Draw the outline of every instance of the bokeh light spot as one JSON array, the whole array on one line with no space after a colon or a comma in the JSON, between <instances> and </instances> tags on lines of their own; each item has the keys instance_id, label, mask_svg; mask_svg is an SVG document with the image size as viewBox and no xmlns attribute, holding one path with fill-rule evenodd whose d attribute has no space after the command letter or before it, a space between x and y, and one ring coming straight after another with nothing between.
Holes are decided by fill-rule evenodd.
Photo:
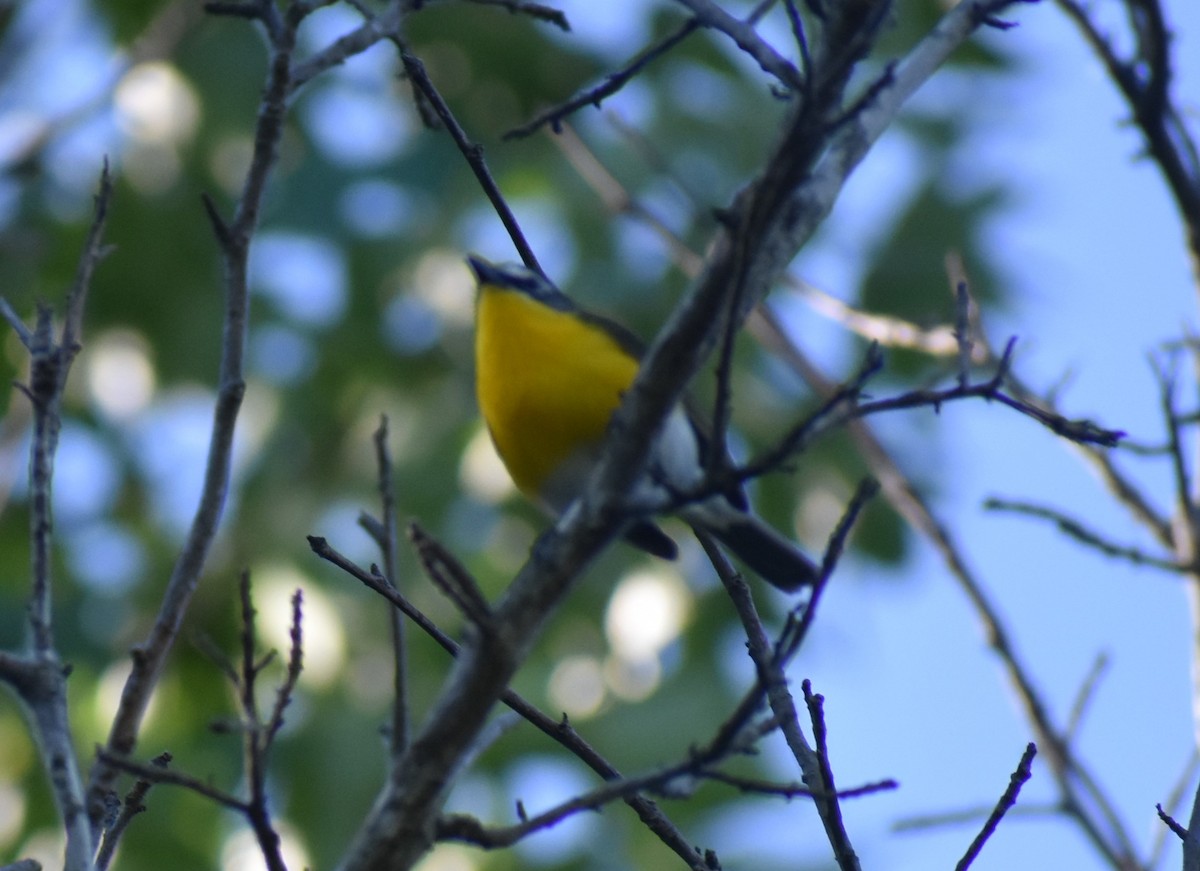
<instances>
[{"instance_id":1,"label":"bokeh light spot","mask_svg":"<svg viewBox=\"0 0 1200 871\"><path fill-rule=\"evenodd\" d=\"M338 210L343 222L358 235L369 238L398 236L413 224L418 208L410 194L401 186L383 179L368 179L348 185L339 199Z\"/></svg>"},{"instance_id":2,"label":"bokeh light spot","mask_svg":"<svg viewBox=\"0 0 1200 871\"><path fill-rule=\"evenodd\" d=\"M438 844L415 867L415 871L476 871L480 866L477 861L478 852L473 853L466 848L458 845L448 844Z\"/></svg>"},{"instance_id":3,"label":"bokeh light spot","mask_svg":"<svg viewBox=\"0 0 1200 871\"><path fill-rule=\"evenodd\" d=\"M605 681L600 662L595 657L583 655L565 657L559 661L548 680L547 693L553 707L561 710L573 719L585 719L597 713L605 698Z\"/></svg>"},{"instance_id":4,"label":"bokeh light spot","mask_svg":"<svg viewBox=\"0 0 1200 871\"><path fill-rule=\"evenodd\" d=\"M175 145L187 142L194 134L200 119L200 101L189 82L170 64L160 61L151 61L135 65L124 75L116 86L114 97L119 127L137 142L154 145Z\"/></svg>"},{"instance_id":5,"label":"bokeh light spot","mask_svg":"<svg viewBox=\"0 0 1200 871\"><path fill-rule=\"evenodd\" d=\"M90 398L100 412L108 418L119 421L127 420L144 409L152 397L156 383L156 373L149 357L148 345L141 335L129 330L111 330L92 340L86 358L85 378Z\"/></svg>"},{"instance_id":6,"label":"bokeh light spot","mask_svg":"<svg viewBox=\"0 0 1200 871\"><path fill-rule=\"evenodd\" d=\"M613 592L605 616L605 632L614 653L621 658L634 663L656 659L662 649L676 639L688 621L692 603L690 591L675 573L665 569L636 571L622 579Z\"/></svg>"},{"instance_id":7,"label":"bokeh light spot","mask_svg":"<svg viewBox=\"0 0 1200 871\"><path fill-rule=\"evenodd\" d=\"M441 322L436 312L423 300L406 295L394 298L388 305L384 313L384 331L389 347L401 354L415 355L425 352L434 346L441 335Z\"/></svg>"},{"instance_id":8,"label":"bokeh light spot","mask_svg":"<svg viewBox=\"0 0 1200 871\"><path fill-rule=\"evenodd\" d=\"M296 330L273 323L254 330L250 342L252 364L257 374L273 384L288 385L302 380L312 371L316 363L316 352L311 341Z\"/></svg>"},{"instance_id":9,"label":"bokeh light spot","mask_svg":"<svg viewBox=\"0 0 1200 871\"><path fill-rule=\"evenodd\" d=\"M251 253L250 266L253 287L273 302L285 316L305 325L316 326L329 325L340 316L345 306L347 289L346 266L343 255L338 248L327 240L299 233L276 231L259 234Z\"/></svg>"},{"instance_id":10,"label":"bokeh light spot","mask_svg":"<svg viewBox=\"0 0 1200 871\"><path fill-rule=\"evenodd\" d=\"M74 530L66 538L68 564L74 577L94 590L109 596L120 595L134 586L141 579L145 566L145 552L139 539L127 529L115 523L99 521Z\"/></svg>"},{"instance_id":11,"label":"bokeh light spot","mask_svg":"<svg viewBox=\"0 0 1200 871\"><path fill-rule=\"evenodd\" d=\"M318 147L330 160L340 164L360 168L380 165L398 157L408 145L413 130L409 115L397 101L380 96L378 88L368 90L342 84L333 84L325 87L312 95L302 110L309 131Z\"/></svg>"},{"instance_id":12,"label":"bokeh light spot","mask_svg":"<svg viewBox=\"0 0 1200 871\"><path fill-rule=\"evenodd\" d=\"M509 497L516 489L498 454L486 429L481 426L469 442L463 454L459 470L459 480L464 490L477 499L488 504L496 504Z\"/></svg>"}]
</instances>

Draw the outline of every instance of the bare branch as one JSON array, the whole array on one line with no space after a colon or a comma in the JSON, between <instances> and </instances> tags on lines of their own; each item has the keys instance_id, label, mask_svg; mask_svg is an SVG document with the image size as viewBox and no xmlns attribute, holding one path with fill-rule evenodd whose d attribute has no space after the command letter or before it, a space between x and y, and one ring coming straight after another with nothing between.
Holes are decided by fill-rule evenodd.
<instances>
[{"instance_id":1,"label":"bare branch","mask_svg":"<svg viewBox=\"0 0 1200 871\"><path fill-rule=\"evenodd\" d=\"M727 784L745 793L779 796L790 799L794 797L813 797L813 792L802 783L776 783L768 781L736 776L716 771L706 771L704 776L708 779ZM895 780L887 779L856 787L837 790L838 799L855 798L876 793L898 789L900 785Z\"/></svg>"},{"instance_id":2,"label":"bare branch","mask_svg":"<svg viewBox=\"0 0 1200 871\"><path fill-rule=\"evenodd\" d=\"M1181 825L1169 814L1164 809L1162 804L1156 804L1156 809L1159 819L1182 841L1187 841L1188 831Z\"/></svg>"},{"instance_id":3,"label":"bare branch","mask_svg":"<svg viewBox=\"0 0 1200 871\"><path fill-rule=\"evenodd\" d=\"M24 347L28 350L32 349L33 334L13 309L7 299L0 297L0 314L13 330L18 337Z\"/></svg>"},{"instance_id":4,"label":"bare branch","mask_svg":"<svg viewBox=\"0 0 1200 871\"><path fill-rule=\"evenodd\" d=\"M756 668L758 680L723 726L710 746L713 752L725 752L743 738L751 714L760 707L765 696L775 717L772 726L780 728L809 788L840 869L847 871L858 868L859 864L842 821L831 773L823 769L819 754L810 747L799 726L795 704L782 669L787 660L782 652L785 646L782 641L772 645L769 641L748 587L707 534L697 534L732 600L747 635L747 649ZM808 607L809 612L815 611L816 598L823 584L818 582Z\"/></svg>"},{"instance_id":5,"label":"bare branch","mask_svg":"<svg viewBox=\"0 0 1200 871\"><path fill-rule=\"evenodd\" d=\"M257 0L237 6L253 9L268 31L271 52L268 75L255 131L253 155L232 223L214 219L214 228L224 267L225 312L218 389L201 496L190 528L165 590L156 619L147 637L132 652L133 667L123 689L106 745L107 756L99 756L92 770L88 792L88 814L98 821L117 773L105 760L129 755L135 747L142 718L193 595L224 512L225 501L230 483L233 438L245 388L244 367L248 329L248 254L268 180L277 158L291 80L290 67L298 27L311 8L297 2L281 14L271 0ZM213 219L219 218L215 206L206 199L206 208Z\"/></svg>"},{"instance_id":6,"label":"bare branch","mask_svg":"<svg viewBox=\"0 0 1200 871\"><path fill-rule=\"evenodd\" d=\"M802 690L811 720L815 747L815 756L822 786L824 812L822 816L839 867L845 871L860 867L857 857L849 841L842 818L834 777L828 754L827 733L823 709L824 697L813 693L810 680L806 679L802 681Z\"/></svg>"},{"instance_id":7,"label":"bare branch","mask_svg":"<svg viewBox=\"0 0 1200 871\"><path fill-rule=\"evenodd\" d=\"M461 647L396 589L377 574L364 570L331 547L325 539L309 535L309 544L316 555L336 566L381 596L411 620L454 658L460 655ZM574 754L605 780L621 779L619 771L576 733L565 718L558 720L552 719L511 689L505 689L500 698L503 703L544 734ZM643 796L631 795L624 800L647 827L692 868L698 871L709 871L704 859L653 802Z\"/></svg>"},{"instance_id":8,"label":"bare branch","mask_svg":"<svg viewBox=\"0 0 1200 871\"><path fill-rule=\"evenodd\" d=\"M115 854L116 847L128 826L136 816L144 812L146 808L143 802L152 785L151 781L139 778L123 799L120 812L110 825L106 826L96 857L95 864L97 871L105 871L109 866ZM151 760L151 764L163 769L167 768L172 758L170 753L163 753Z\"/></svg>"},{"instance_id":9,"label":"bare branch","mask_svg":"<svg viewBox=\"0 0 1200 871\"><path fill-rule=\"evenodd\" d=\"M322 50L293 67L289 89L293 94L318 75L342 63L383 40L393 38L405 17L406 5L402 0L390 0L378 16L367 9L360 9L364 16L364 22L354 30L344 35Z\"/></svg>"},{"instance_id":10,"label":"bare branch","mask_svg":"<svg viewBox=\"0 0 1200 871\"><path fill-rule=\"evenodd\" d=\"M1192 747L1187 762L1182 768L1163 805L1169 814L1177 812L1183 805L1188 789L1200 768L1200 751ZM1146 865L1151 868L1160 867L1164 853L1168 846L1167 834L1170 828L1160 828L1155 831L1154 842Z\"/></svg>"},{"instance_id":11,"label":"bare branch","mask_svg":"<svg viewBox=\"0 0 1200 871\"><path fill-rule=\"evenodd\" d=\"M534 19L554 25L564 32L570 32L571 28L565 14L561 10L535 2L526 2L526 0L471 0L474 4L486 6L497 6L505 9L514 14L522 14Z\"/></svg>"},{"instance_id":12,"label":"bare branch","mask_svg":"<svg viewBox=\"0 0 1200 871\"><path fill-rule=\"evenodd\" d=\"M1037 737L1037 742L1053 773L1062 798L1055 809L1073 818L1087 837L1114 867L1132 867L1134 852L1132 840L1121 822L1110 799L1101 790L1085 764L1077 756L1051 720L1047 704L1037 688L1031 673L1018 656L1009 633L975 571L968 564L965 555L864 419L848 420L846 429L881 486L885 498L916 532L928 540L935 548L980 619L987 644L998 656ZM788 342L782 329L775 325L783 358L823 397L830 398L840 389L826 378L793 343Z\"/></svg>"},{"instance_id":13,"label":"bare branch","mask_svg":"<svg viewBox=\"0 0 1200 871\"><path fill-rule=\"evenodd\" d=\"M568 100L540 114L527 123L507 132L503 138L507 140L524 138L547 126L555 133L562 132L565 119L580 109L590 105L599 108L604 100L616 93L654 61L665 55L705 25L698 16L692 16L671 33L643 49L622 67L606 76L599 84L579 93ZM761 0L745 19L745 26L751 26L774 4L776 0Z\"/></svg>"},{"instance_id":14,"label":"bare branch","mask_svg":"<svg viewBox=\"0 0 1200 871\"><path fill-rule=\"evenodd\" d=\"M845 547L846 542L866 504L879 493L879 482L870 477L860 483L842 515L825 549L820 578L814 586L808 602L804 605L799 618L794 617L798 609L791 612L775 646L775 659L782 664L789 662L798 652L815 619L819 602Z\"/></svg>"},{"instance_id":15,"label":"bare branch","mask_svg":"<svg viewBox=\"0 0 1200 871\"><path fill-rule=\"evenodd\" d=\"M652 62L667 53L700 28L701 24L697 19L691 18L672 33L640 52L621 69L605 77L599 84L540 114L525 124L508 131L503 138L507 140L524 138L547 126L555 133L561 132L563 120L580 109L590 105L598 108L606 98L615 94Z\"/></svg>"},{"instance_id":16,"label":"bare branch","mask_svg":"<svg viewBox=\"0 0 1200 871\"><path fill-rule=\"evenodd\" d=\"M292 618L289 631L290 643L288 662L284 680L277 689L275 705L265 727L265 750L269 749L284 722L283 714L291 701L302 672L303 658L302 612L303 600L302 590L296 589L292 597Z\"/></svg>"},{"instance_id":17,"label":"bare branch","mask_svg":"<svg viewBox=\"0 0 1200 871\"><path fill-rule=\"evenodd\" d=\"M761 174L739 192L713 245L705 273L650 348L614 419L596 468L582 498L534 548L531 557L493 609L496 633L475 633L463 647L443 691L407 752L391 770L388 782L347 853L343 871L376 871L412 863L428 849L427 833L441 803L447 783L510 680L539 637L545 620L604 546L614 539L627 515L625 500L644 470L651 441L717 339L719 325L711 317L730 288L745 282L744 306L755 305L832 207L846 177L896 114L901 104L983 20L1008 5L994 0L966 0L954 7L896 70L888 86L877 92L871 105L839 127L828 150L822 136L827 120L835 115L853 65L848 61L817 91L823 98L794 109ZM790 743L800 731L794 722L781 724ZM854 45L857 58L869 43L868 39Z\"/></svg>"},{"instance_id":18,"label":"bare branch","mask_svg":"<svg viewBox=\"0 0 1200 871\"><path fill-rule=\"evenodd\" d=\"M408 532L410 539L427 574L443 594L447 596L471 622L483 631L491 631L493 618L490 605L477 582L460 562L435 539L416 523L410 523Z\"/></svg>"},{"instance_id":19,"label":"bare branch","mask_svg":"<svg viewBox=\"0 0 1200 871\"><path fill-rule=\"evenodd\" d=\"M94 199L93 217L67 300L60 342L65 358L62 375L65 380L67 370L80 347L84 308L94 272L99 262L113 249L103 244L103 236L113 191L113 182L106 157L101 171L99 189Z\"/></svg>"},{"instance_id":20,"label":"bare branch","mask_svg":"<svg viewBox=\"0 0 1200 871\"><path fill-rule=\"evenodd\" d=\"M1192 264L1194 281L1200 290L1200 153L1190 132L1185 114L1170 99L1170 71L1169 35L1158 0L1123 3L1129 16L1136 46L1131 57L1125 60L1092 19L1090 8L1075 0L1057 0L1059 6L1076 26L1103 64L1129 107L1146 143L1148 151L1159 168L1176 203L1186 233Z\"/></svg>"},{"instance_id":21,"label":"bare branch","mask_svg":"<svg viewBox=\"0 0 1200 871\"><path fill-rule=\"evenodd\" d=\"M950 356L960 351L953 327L945 325L926 328L893 316L867 312L853 307L809 282L789 272L782 276L781 283L800 296L813 311L870 341L885 347L910 349L933 356ZM551 141L558 146L580 175L614 214L623 214L648 226L666 246L674 263L687 277L697 277L703 265L703 259L657 215L633 196L601 162L569 125L562 124ZM613 113L608 114L614 125L644 153L658 172L666 172L666 160L653 152L651 144L639 137ZM770 348L773 331L754 330L759 314L757 309L750 315L749 326L759 340ZM972 354L972 364L986 363L986 350L976 345ZM689 197L697 201L696 195L689 191Z\"/></svg>"},{"instance_id":22,"label":"bare branch","mask_svg":"<svg viewBox=\"0 0 1200 871\"><path fill-rule=\"evenodd\" d=\"M365 517L360 517L360 524L368 527L380 549L385 578L394 586L398 584L395 502L391 456L388 447L388 418L382 414L374 437L382 520L368 525ZM409 728L406 624L401 613L393 608L388 611L393 653L393 685L394 693L390 739L390 744L393 756L397 756L408 746Z\"/></svg>"},{"instance_id":23,"label":"bare branch","mask_svg":"<svg viewBox=\"0 0 1200 871\"><path fill-rule=\"evenodd\" d=\"M441 122L449 133L475 175L478 182L500 218L525 265L539 274L544 274L514 215L502 195L484 159L482 146L472 143L429 78L422 63L401 43L397 40L401 58L409 77L420 94L431 104Z\"/></svg>"},{"instance_id":24,"label":"bare branch","mask_svg":"<svg viewBox=\"0 0 1200 871\"><path fill-rule=\"evenodd\" d=\"M1095 658L1089 671L1075 698L1064 732L1065 739L1069 742L1074 741L1082 725L1087 709L1097 690L1101 680L1108 668L1109 660L1107 653L1101 651Z\"/></svg>"},{"instance_id":25,"label":"bare branch","mask_svg":"<svg viewBox=\"0 0 1200 871\"><path fill-rule=\"evenodd\" d=\"M938 390L928 389L913 390L890 398L866 401L860 399L868 379L878 371L882 362L875 347L870 348L859 369L848 381L828 394L819 409L801 420L771 448L731 473L736 478L747 480L778 469L822 434L847 425L850 421L902 409L930 408L936 412L945 404L970 399L997 401L1039 422L1056 434L1075 442L1084 444L1115 445L1125 435L1122 431L1105 429L1087 420L1072 420L1005 393L1002 387L1009 375L1009 357L1014 344L1011 340L991 379L983 382L965 384L960 381L954 386ZM681 494L680 499L685 502L709 494L709 487L697 493ZM719 489L726 481L710 485Z\"/></svg>"},{"instance_id":26,"label":"bare branch","mask_svg":"<svg viewBox=\"0 0 1200 871\"><path fill-rule=\"evenodd\" d=\"M8 682L22 699L65 834L65 869L89 869L99 834L99 818L91 819L85 811L85 792L68 713L66 679L71 669L63 665L57 649L53 623L52 552L53 526L52 506L54 461L62 422L60 408L71 366L79 350L83 310L94 271L107 250L102 241L112 190L112 180L105 162L100 178L92 219L65 304L64 325L56 341L52 313L47 305L39 305L34 329L30 332L5 302L4 314L30 353L29 384L20 388L32 406L33 427L29 450L30 593L26 616L31 648L29 655L0 654L0 679Z\"/></svg>"},{"instance_id":27,"label":"bare branch","mask_svg":"<svg viewBox=\"0 0 1200 871\"><path fill-rule=\"evenodd\" d=\"M217 788L206 782L174 770L152 764L147 764L111 753L102 747L97 747L97 754L107 766L132 775L151 784L164 784L182 787L229 809L245 814L247 810L247 804L236 797Z\"/></svg>"},{"instance_id":28,"label":"bare branch","mask_svg":"<svg viewBox=\"0 0 1200 871\"><path fill-rule=\"evenodd\" d=\"M766 72L774 77L790 91L800 91L804 85L803 79L796 67L780 55L758 35L751 23L737 19L710 0L676 0L691 11L696 20L705 27L719 31L730 38Z\"/></svg>"},{"instance_id":29,"label":"bare branch","mask_svg":"<svg viewBox=\"0 0 1200 871\"><path fill-rule=\"evenodd\" d=\"M1017 767L1010 778L1010 783L983 827L962 858L956 866L956 871L966 871L974 861L986 842L994 832L1007 811L1015 805L1021 788L1031 775L1031 766L1037 751L1036 745L1030 741Z\"/></svg>"},{"instance_id":30,"label":"bare branch","mask_svg":"<svg viewBox=\"0 0 1200 871\"><path fill-rule=\"evenodd\" d=\"M1136 565L1143 565L1178 574L1186 574L1193 570L1191 566L1180 564L1174 560L1148 554L1139 548L1115 543L1104 536L1088 528L1081 522L1062 513L1056 509L1021 501L992 497L985 501L984 507L989 510L1004 511L1036 517L1053 522L1060 531L1083 544L1111 557L1121 559Z\"/></svg>"}]
</instances>

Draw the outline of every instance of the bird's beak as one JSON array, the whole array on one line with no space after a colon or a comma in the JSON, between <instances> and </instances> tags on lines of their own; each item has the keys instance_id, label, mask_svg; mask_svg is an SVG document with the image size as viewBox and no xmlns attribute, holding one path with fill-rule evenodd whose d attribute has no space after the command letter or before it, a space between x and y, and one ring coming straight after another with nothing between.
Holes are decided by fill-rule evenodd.
<instances>
[{"instance_id":1,"label":"bird's beak","mask_svg":"<svg viewBox=\"0 0 1200 871\"><path fill-rule=\"evenodd\" d=\"M475 255L469 255L466 259L479 284L504 284L501 271L494 265L488 261Z\"/></svg>"}]
</instances>

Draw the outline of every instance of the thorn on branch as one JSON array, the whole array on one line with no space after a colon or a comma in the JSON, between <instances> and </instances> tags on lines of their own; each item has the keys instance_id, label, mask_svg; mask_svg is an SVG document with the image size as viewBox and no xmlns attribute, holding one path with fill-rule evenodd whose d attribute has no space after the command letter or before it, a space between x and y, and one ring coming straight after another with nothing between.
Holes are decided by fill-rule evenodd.
<instances>
[{"instance_id":1,"label":"thorn on branch","mask_svg":"<svg viewBox=\"0 0 1200 871\"><path fill-rule=\"evenodd\" d=\"M1157 814L1160 820L1182 841L1186 841L1188 836L1188 830L1175 820L1170 814L1166 812L1162 804L1160 802L1156 807Z\"/></svg>"},{"instance_id":2,"label":"thorn on branch","mask_svg":"<svg viewBox=\"0 0 1200 871\"><path fill-rule=\"evenodd\" d=\"M232 251L234 239L232 229L222 216L213 198L205 192L201 197L203 206L211 227L221 249L226 252Z\"/></svg>"}]
</instances>

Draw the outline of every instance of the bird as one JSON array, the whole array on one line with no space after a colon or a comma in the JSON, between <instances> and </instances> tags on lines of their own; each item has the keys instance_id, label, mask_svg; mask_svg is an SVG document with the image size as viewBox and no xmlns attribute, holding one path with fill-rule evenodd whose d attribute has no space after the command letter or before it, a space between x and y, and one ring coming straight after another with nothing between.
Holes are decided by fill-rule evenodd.
<instances>
[{"instance_id":1,"label":"bird","mask_svg":"<svg viewBox=\"0 0 1200 871\"><path fill-rule=\"evenodd\" d=\"M493 262L472 254L466 260L478 284L475 305L476 394L481 413L495 448L518 490L552 517L560 516L580 496L598 460L610 420L638 372L645 346L632 332L616 322L581 307L543 276L518 264ZM708 532L758 575L777 588L790 592L815 583L822 572L798 547L751 512L740 484L679 506L673 512L697 530ZM707 481L703 461L708 442L698 418L681 404L671 411L649 454L647 472L636 494L667 504L676 495L700 491ZM676 544L650 517L633 520L624 531L626 541L657 557L674 560L678 551Z\"/></svg>"}]
</instances>

